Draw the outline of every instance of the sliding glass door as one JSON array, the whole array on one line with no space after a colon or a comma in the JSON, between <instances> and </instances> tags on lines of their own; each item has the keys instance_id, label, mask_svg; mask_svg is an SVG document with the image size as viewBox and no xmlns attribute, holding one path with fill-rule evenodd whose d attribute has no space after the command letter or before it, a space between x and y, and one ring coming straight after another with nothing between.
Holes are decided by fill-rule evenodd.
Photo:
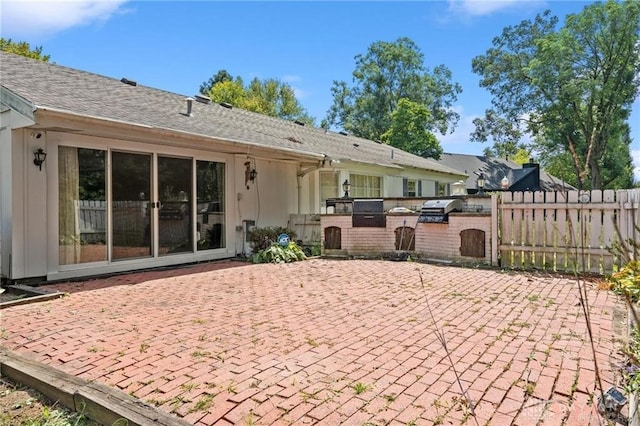
<instances>
[{"instance_id":1,"label":"sliding glass door","mask_svg":"<svg viewBox=\"0 0 640 426\"><path fill-rule=\"evenodd\" d=\"M159 202L158 219L158 227L159 255L166 255L178 253L193 252L193 219L192 202L193 198L192 189L192 159L187 159L158 156L157 166L158 198Z\"/></svg>"},{"instance_id":2,"label":"sliding glass door","mask_svg":"<svg viewBox=\"0 0 640 426\"><path fill-rule=\"evenodd\" d=\"M59 185L58 230L59 265L70 265L95 262L105 262L153 258L226 248L225 181L226 166L223 162L139 152L130 152L60 146L58 150Z\"/></svg>"},{"instance_id":3,"label":"sliding glass door","mask_svg":"<svg viewBox=\"0 0 640 426\"><path fill-rule=\"evenodd\" d=\"M111 168L112 214L112 259L117 260L135 258L149 257L153 255L153 234L151 170L152 158L151 154L141 154L118 152L113 152Z\"/></svg>"}]
</instances>

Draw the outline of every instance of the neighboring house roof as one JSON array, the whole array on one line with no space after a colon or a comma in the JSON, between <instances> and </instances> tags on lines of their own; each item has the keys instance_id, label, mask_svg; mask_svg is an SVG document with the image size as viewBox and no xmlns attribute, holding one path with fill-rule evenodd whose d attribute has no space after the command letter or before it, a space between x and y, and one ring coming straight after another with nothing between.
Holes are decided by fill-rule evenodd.
<instances>
[{"instance_id":1,"label":"neighboring house roof","mask_svg":"<svg viewBox=\"0 0 640 426\"><path fill-rule=\"evenodd\" d=\"M191 117L186 114L187 108L186 96L144 86L127 84L120 80L36 60L0 51L0 85L11 93L2 92L2 103L15 108L17 96L29 104L34 115L38 110L51 110L84 117L113 121L151 128L176 132L244 145L269 148L278 151L282 159L303 158L318 160L325 156L330 159L356 162L400 169L410 167L429 170L459 177L462 173L432 159L426 159L377 142L325 130L236 108L230 108L214 103L206 104L194 100Z\"/></svg>"},{"instance_id":2,"label":"neighboring house roof","mask_svg":"<svg viewBox=\"0 0 640 426\"><path fill-rule=\"evenodd\" d=\"M540 170L537 164L520 165L505 159L475 155L443 153L439 161L446 166L455 168L468 175L466 182L466 187L470 192L477 190L477 173L483 172L485 179L485 191L492 191L509 190L513 191L540 190L546 191L575 189L570 185ZM509 188L502 188L502 180L506 176L509 181ZM537 175L539 172L539 185L536 185Z\"/></svg>"}]
</instances>

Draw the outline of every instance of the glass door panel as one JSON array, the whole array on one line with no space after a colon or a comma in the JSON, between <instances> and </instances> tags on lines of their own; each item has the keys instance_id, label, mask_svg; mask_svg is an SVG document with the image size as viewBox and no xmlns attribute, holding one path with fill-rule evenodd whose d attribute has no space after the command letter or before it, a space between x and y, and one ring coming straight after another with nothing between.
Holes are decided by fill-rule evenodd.
<instances>
[{"instance_id":1,"label":"glass door panel","mask_svg":"<svg viewBox=\"0 0 640 426\"><path fill-rule=\"evenodd\" d=\"M193 241L192 177L192 160L158 156L158 172L157 176L159 205L158 222L159 255L165 255L177 253L194 252Z\"/></svg>"},{"instance_id":2,"label":"glass door panel","mask_svg":"<svg viewBox=\"0 0 640 426\"><path fill-rule=\"evenodd\" d=\"M112 159L112 259L117 260L152 256L152 243L151 196L151 155L113 152Z\"/></svg>"},{"instance_id":3,"label":"glass door panel","mask_svg":"<svg viewBox=\"0 0 640 426\"><path fill-rule=\"evenodd\" d=\"M197 250L205 250L225 247L225 207L224 205L225 193L224 189L225 185L225 163L206 161L196 161L196 168L197 202Z\"/></svg>"},{"instance_id":4,"label":"glass door panel","mask_svg":"<svg viewBox=\"0 0 640 426\"><path fill-rule=\"evenodd\" d=\"M58 186L59 192L59 265L65 265L101 261L107 261L106 206L106 152L102 150L60 146L58 150L59 172Z\"/></svg>"}]
</instances>

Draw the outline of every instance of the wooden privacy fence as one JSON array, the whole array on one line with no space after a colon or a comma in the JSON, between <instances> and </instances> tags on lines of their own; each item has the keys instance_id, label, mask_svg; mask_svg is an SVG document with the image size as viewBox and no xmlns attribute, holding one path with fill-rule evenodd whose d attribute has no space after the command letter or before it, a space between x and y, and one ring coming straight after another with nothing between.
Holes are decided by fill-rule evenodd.
<instances>
[{"instance_id":1,"label":"wooden privacy fence","mask_svg":"<svg viewBox=\"0 0 640 426\"><path fill-rule=\"evenodd\" d=\"M625 260L619 250L611 250L621 241L637 241L638 235L636 227L640 222L639 210L640 190L605 190L557 192L505 192L492 196L497 198L492 204L498 208L492 213L497 214L497 248L501 266L516 269L540 269L552 271L587 272L603 274L612 272L614 265L621 265Z\"/></svg>"}]
</instances>

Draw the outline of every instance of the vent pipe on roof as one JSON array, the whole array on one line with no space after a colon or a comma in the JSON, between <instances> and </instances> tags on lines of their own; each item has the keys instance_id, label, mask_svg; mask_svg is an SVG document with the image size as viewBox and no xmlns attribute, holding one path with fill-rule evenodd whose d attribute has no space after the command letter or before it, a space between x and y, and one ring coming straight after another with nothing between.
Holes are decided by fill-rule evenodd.
<instances>
[{"instance_id":1,"label":"vent pipe on roof","mask_svg":"<svg viewBox=\"0 0 640 426\"><path fill-rule=\"evenodd\" d=\"M132 80L130 80L126 78L122 78L120 81L125 84L132 86L137 86L137 82Z\"/></svg>"},{"instance_id":2,"label":"vent pipe on roof","mask_svg":"<svg viewBox=\"0 0 640 426\"><path fill-rule=\"evenodd\" d=\"M231 109L232 108L232 104L224 102L223 102L218 105L220 105L225 108Z\"/></svg>"},{"instance_id":3,"label":"vent pipe on roof","mask_svg":"<svg viewBox=\"0 0 640 426\"><path fill-rule=\"evenodd\" d=\"M192 115L192 110L194 98L189 97L185 99L187 103L187 111L185 115L189 117L193 116Z\"/></svg>"}]
</instances>

